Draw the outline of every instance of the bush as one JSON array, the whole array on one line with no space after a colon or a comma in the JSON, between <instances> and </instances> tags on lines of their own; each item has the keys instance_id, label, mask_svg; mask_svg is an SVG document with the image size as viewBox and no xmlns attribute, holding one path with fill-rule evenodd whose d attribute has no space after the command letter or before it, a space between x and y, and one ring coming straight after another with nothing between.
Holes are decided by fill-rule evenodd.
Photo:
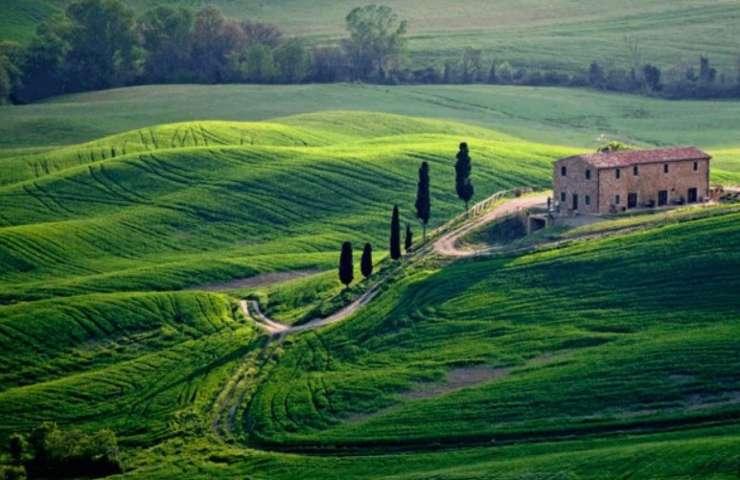
<instances>
[{"instance_id":1,"label":"bush","mask_svg":"<svg viewBox=\"0 0 740 480\"><path fill-rule=\"evenodd\" d=\"M27 477L25 468L22 466L0 466L0 480L25 480Z\"/></svg>"},{"instance_id":2,"label":"bush","mask_svg":"<svg viewBox=\"0 0 740 480\"><path fill-rule=\"evenodd\" d=\"M30 477L43 477L56 478L85 476L90 477L102 477L122 472L116 436L111 430L103 430L92 433L87 433L76 429L68 430L62 430L54 423L44 423L33 431L29 439L33 450L33 458L25 464Z\"/></svg>"},{"instance_id":3,"label":"bush","mask_svg":"<svg viewBox=\"0 0 740 480\"><path fill-rule=\"evenodd\" d=\"M513 79L513 75L514 75L512 66L507 62L503 62L502 64L498 65L497 70L497 76L500 82L505 84L510 83Z\"/></svg>"}]
</instances>

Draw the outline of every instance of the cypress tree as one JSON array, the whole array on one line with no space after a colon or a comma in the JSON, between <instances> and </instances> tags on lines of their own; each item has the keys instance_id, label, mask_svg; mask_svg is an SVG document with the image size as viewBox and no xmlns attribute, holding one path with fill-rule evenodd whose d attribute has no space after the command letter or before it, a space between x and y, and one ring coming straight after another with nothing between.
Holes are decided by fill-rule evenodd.
<instances>
[{"instance_id":1,"label":"cypress tree","mask_svg":"<svg viewBox=\"0 0 740 480\"><path fill-rule=\"evenodd\" d=\"M407 254L410 252L413 246L413 233L409 224L408 223L406 227L405 238L405 249Z\"/></svg>"},{"instance_id":2,"label":"cypress tree","mask_svg":"<svg viewBox=\"0 0 740 480\"><path fill-rule=\"evenodd\" d=\"M471 200L474 194L474 188L470 176L472 166L467 143L460 143L459 151L457 155L457 161L455 165L456 175L456 189L458 197L465 203L465 210L467 215L469 201Z\"/></svg>"},{"instance_id":3,"label":"cypress tree","mask_svg":"<svg viewBox=\"0 0 740 480\"><path fill-rule=\"evenodd\" d=\"M372 247L370 243L366 243L364 247L363 252L361 259L361 270L362 274L365 278L369 278L373 272Z\"/></svg>"},{"instance_id":4,"label":"cypress tree","mask_svg":"<svg viewBox=\"0 0 740 480\"><path fill-rule=\"evenodd\" d=\"M339 265L339 280L348 288L354 278L353 257L352 244L349 242L344 242L342 246Z\"/></svg>"},{"instance_id":5,"label":"cypress tree","mask_svg":"<svg viewBox=\"0 0 740 480\"><path fill-rule=\"evenodd\" d=\"M393 260L398 260L401 256L400 224L399 213L398 206L394 206L391 223L390 230L390 255Z\"/></svg>"},{"instance_id":6,"label":"cypress tree","mask_svg":"<svg viewBox=\"0 0 740 480\"><path fill-rule=\"evenodd\" d=\"M419 178L417 188L417 195L415 204L417 217L421 223L423 231L423 239L426 240L426 227L430 218L430 206L431 208L430 191L429 166L426 161L421 164L419 171Z\"/></svg>"}]
</instances>

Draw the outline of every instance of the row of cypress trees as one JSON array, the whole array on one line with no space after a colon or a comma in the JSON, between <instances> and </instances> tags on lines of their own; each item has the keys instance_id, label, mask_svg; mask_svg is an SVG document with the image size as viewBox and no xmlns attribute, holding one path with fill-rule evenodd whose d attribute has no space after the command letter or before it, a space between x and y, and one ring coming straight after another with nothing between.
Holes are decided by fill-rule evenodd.
<instances>
[{"instance_id":1,"label":"row of cypress trees","mask_svg":"<svg viewBox=\"0 0 740 480\"><path fill-rule=\"evenodd\" d=\"M455 183L457 196L464 202L466 214L468 210L468 205L474 194L474 189L470 176L472 166L467 143L460 143L455 166L456 178ZM417 192L415 204L416 215L421 224L423 231L423 240L426 241L426 230L431 214L430 177L430 170L428 162L423 161L418 172ZM339 279L347 288L354 279L353 250L351 242L344 242L342 246L339 265ZM401 246L401 228L399 207L395 205L391 216L389 248L391 259L396 260L400 259L402 255ZM371 243L365 243L361 260L361 272L364 278L369 278L373 272L372 247ZM413 248L413 231L408 223L406 229L404 246L407 253Z\"/></svg>"},{"instance_id":2,"label":"row of cypress trees","mask_svg":"<svg viewBox=\"0 0 740 480\"><path fill-rule=\"evenodd\" d=\"M342 244L339 267L339 279L347 288L354 279L353 250L352 243L347 241ZM372 244L366 243L364 247L360 266L362 275L367 279L373 274Z\"/></svg>"}]
</instances>

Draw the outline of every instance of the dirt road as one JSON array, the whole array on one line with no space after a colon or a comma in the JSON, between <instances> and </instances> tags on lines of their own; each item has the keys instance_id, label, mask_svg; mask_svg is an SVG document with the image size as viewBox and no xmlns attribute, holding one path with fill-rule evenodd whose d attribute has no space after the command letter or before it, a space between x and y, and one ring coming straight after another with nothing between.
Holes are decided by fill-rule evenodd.
<instances>
[{"instance_id":1,"label":"dirt road","mask_svg":"<svg viewBox=\"0 0 740 480\"><path fill-rule=\"evenodd\" d=\"M540 194L511 199L506 201L489 212L479 217L440 237L434 244L434 252L440 256L455 257L470 257L485 254L487 250L478 250L460 249L457 245L460 238L482 226L502 218L547 202L548 193Z\"/></svg>"},{"instance_id":2,"label":"dirt road","mask_svg":"<svg viewBox=\"0 0 740 480\"><path fill-rule=\"evenodd\" d=\"M360 308L370 302L378 292L377 287L373 287L351 303L328 317L312 319L306 323L295 326L289 326L272 320L264 315L260 309L259 304L255 301L240 300L240 305L243 313L248 319L250 316L255 319L257 324L272 335L281 335L294 333L311 330L335 323L340 322L354 313Z\"/></svg>"},{"instance_id":3,"label":"dirt road","mask_svg":"<svg viewBox=\"0 0 740 480\"><path fill-rule=\"evenodd\" d=\"M458 248L457 244L460 238L481 226L518 212L546 202L548 193L531 195L505 201L491 211L480 216L445 234L433 243L432 250L437 255L457 258L468 257L485 254L488 250L465 250ZM301 325L293 326L282 324L271 319L264 315L256 301L240 300L240 306L243 314L248 318L254 319L255 323L271 335L278 336L315 329L341 321L353 314L360 308L370 302L378 292L378 284L350 304L328 317L313 319Z\"/></svg>"}]
</instances>

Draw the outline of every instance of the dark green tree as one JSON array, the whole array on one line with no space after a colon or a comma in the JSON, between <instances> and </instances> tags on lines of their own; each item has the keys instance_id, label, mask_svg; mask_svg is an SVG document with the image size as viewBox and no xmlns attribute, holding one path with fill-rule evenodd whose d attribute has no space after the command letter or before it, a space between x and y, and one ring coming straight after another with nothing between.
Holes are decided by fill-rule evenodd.
<instances>
[{"instance_id":1,"label":"dark green tree","mask_svg":"<svg viewBox=\"0 0 740 480\"><path fill-rule=\"evenodd\" d=\"M605 83L606 75L603 68L600 64L596 62L592 62L589 68L589 84L596 88L603 88Z\"/></svg>"},{"instance_id":2,"label":"dark green tree","mask_svg":"<svg viewBox=\"0 0 740 480\"><path fill-rule=\"evenodd\" d=\"M456 177L456 190L458 197L465 203L465 210L467 214L469 201L473 198L474 192L474 188L470 177L472 166L467 143L464 142L459 145L459 151L457 155L457 161L455 165Z\"/></svg>"},{"instance_id":3,"label":"dark green tree","mask_svg":"<svg viewBox=\"0 0 740 480\"><path fill-rule=\"evenodd\" d=\"M10 102L11 98L15 92L17 92L22 83L22 75L21 66L24 54L23 49L19 43L4 41L0 43L0 105Z\"/></svg>"},{"instance_id":4,"label":"dark green tree","mask_svg":"<svg viewBox=\"0 0 740 480\"><path fill-rule=\"evenodd\" d=\"M197 80L208 83L220 83L229 77L229 55L235 52L242 52L247 46L247 38L241 26L237 23L226 19L218 8L211 6L207 6L196 13L193 26L191 67Z\"/></svg>"},{"instance_id":5,"label":"dark green tree","mask_svg":"<svg viewBox=\"0 0 740 480\"><path fill-rule=\"evenodd\" d=\"M23 64L23 83L16 95L17 99L21 102L29 102L58 94L63 93L68 82L66 78L66 62L71 46L67 39L70 23L64 15L55 15L38 25L36 35L26 49Z\"/></svg>"},{"instance_id":6,"label":"dark green tree","mask_svg":"<svg viewBox=\"0 0 740 480\"><path fill-rule=\"evenodd\" d=\"M706 84L712 83L715 81L717 74L717 69L710 67L710 61L708 57L700 56L700 70L699 77L700 81Z\"/></svg>"},{"instance_id":7,"label":"dark green tree","mask_svg":"<svg viewBox=\"0 0 740 480\"><path fill-rule=\"evenodd\" d=\"M398 260L401 256L400 222L398 206L394 206L392 216L390 228L390 255L393 260Z\"/></svg>"},{"instance_id":8,"label":"dark green tree","mask_svg":"<svg viewBox=\"0 0 740 480\"><path fill-rule=\"evenodd\" d=\"M309 75L311 58L305 46L298 39L291 39L276 49L274 55L281 82L288 83L300 83Z\"/></svg>"},{"instance_id":9,"label":"dark green tree","mask_svg":"<svg viewBox=\"0 0 740 480\"><path fill-rule=\"evenodd\" d=\"M463 83L469 84L470 83L474 83L480 76L482 68L482 50L470 47L466 47L463 52L462 61L462 67Z\"/></svg>"},{"instance_id":10,"label":"dark green tree","mask_svg":"<svg viewBox=\"0 0 740 480\"><path fill-rule=\"evenodd\" d=\"M369 242L364 245L363 253L361 259L361 272L364 277L368 278L372 275L373 271L372 247Z\"/></svg>"},{"instance_id":11,"label":"dark green tree","mask_svg":"<svg viewBox=\"0 0 740 480\"><path fill-rule=\"evenodd\" d=\"M167 6L158 6L144 13L138 22L137 29L142 40L142 45L147 52L144 68L144 74L147 81L152 82L170 82L189 78L188 71L191 54L191 36L193 24L193 15L190 10L183 8L175 8Z\"/></svg>"},{"instance_id":12,"label":"dark green tree","mask_svg":"<svg viewBox=\"0 0 740 480\"><path fill-rule=\"evenodd\" d=\"M270 83L277 79L279 72L274 60L272 51L267 46L260 44L255 44L242 51L233 51L228 55L229 63L229 79L233 81L244 81L258 83Z\"/></svg>"},{"instance_id":13,"label":"dark green tree","mask_svg":"<svg viewBox=\"0 0 740 480\"><path fill-rule=\"evenodd\" d=\"M653 92L662 90L661 77L661 70L657 67L650 64L646 64L643 68L643 75L647 86L649 90Z\"/></svg>"},{"instance_id":14,"label":"dark green tree","mask_svg":"<svg viewBox=\"0 0 740 480\"><path fill-rule=\"evenodd\" d=\"M354 8L346 17L346 25L350 35L349 39L345 40L343 45L356 79L367 79L377 77L383 72L388 72L398 65L403 57L406 43L404 36L407 30L407 21L399 19L392 9L386 6L374 5Z\"/></svg>"},{"instance_id":15,"label":"dark green tree","mask_svg":"<svg viewBox=\"0 0 740 480\"><path fill-rule=\"evenodd\" d=\"M442 83L445 84L449 84L453 83L453 78L454 74L453 69L453 64L449 61L445 63L443 73Z\"/></svg>"},{"instance_id":16,"label":"dark green tree","mask_svg":"<svg viewBox=\"0 0 740 480\"><path fill-rule=\"evenodd\" d=\"M344 242L342 246L339 264L339 278L342 284L344 284L347 289L354 278L353 254L351 242Z\"/></svg>"},{"instance_id":17,"label":"dark green tree","mask_svg":"<svg viewBox=\"0 0 740 480\"><path fill-rule=\"evenodd\" d=\"M405 250L407 254L412 250L413 246L413 233L409 224L407 224L405 234Z\"/></svg>"},{"instance_id":18,"label":"dark green tree","mask_svg":"<svg viewBox=\"0 0 740 480\"><path fill-rule=\"evenodd\" d=\"M272 49L276 48L282 43L283 37L282 31L275 25L247 19L241 23L241 29L246 36L248 44L257 44L266 46Z\"/></svg>"},{"instance_id":19,"label":"dark green tree","mask_svg":"<svg viewBox=\"0 0 740 480\"><path fill-rule=\"evenodd\" d=\"M430 188L429 165L426 161L421 164L419 171L419 177L417 187L416 203L415 204L417 217L421 223L423 231L423 239L426 240L426 228L430 218L430 210L431 206L430 193Z\"/></svg>"},{"instance_id":20,"label":"dark green tree","mask_svg":"<svg viewBox=\"0 0 740 480\"><path fill-rule=\"evenodd\" d=\"M23 457L25 449L25 440L21 435L17 434L13 434L10 438L9 447L9 451L13 465L21 465L23 461Z\"/></svg>"},{"instance_id":21,"label":"dark green tree","mask_svg":"<svg viewBox=\"0 0 740 480\"><path fill-rule=\"evenodd\" d=\"M490 84L494 84L498 83L498 79L495 60L493 61L490 68L488 76L488 83Z\"/></svg>"},{"instance_id":22,"label":"dark green tree","mask_svg":"<svg viewBox=\"0 0 740 480\"><path fill-rule=\"evenodd\" d=\"M105 88L125 84L136 76L135 57L138 40L135 29L134 12L119 0L82 0L69 5L66 14L71 24L67 34L67 40L71 47L67 57L66 67L69 84L75 90L88 90Z\"/></svg>"}]
</instances>

